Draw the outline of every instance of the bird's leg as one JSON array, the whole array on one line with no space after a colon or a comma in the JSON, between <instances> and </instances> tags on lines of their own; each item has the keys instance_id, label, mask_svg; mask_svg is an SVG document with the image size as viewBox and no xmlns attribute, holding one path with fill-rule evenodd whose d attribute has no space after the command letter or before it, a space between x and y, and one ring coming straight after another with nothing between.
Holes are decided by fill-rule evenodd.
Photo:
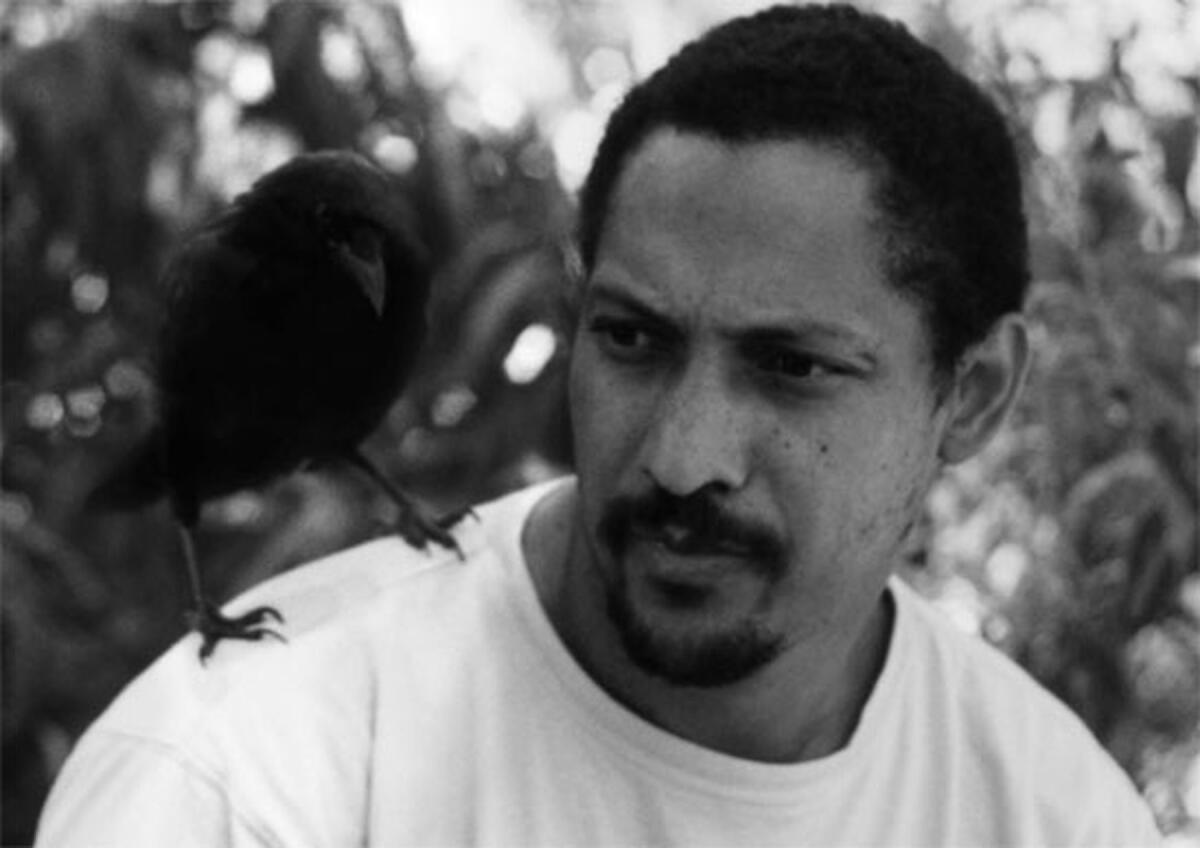
<instances>
[{"instance_id":1,"label":"bird's leg","mask_svg":"<svg viewBox=\"0 0 1200 848\"><path fill-rule=\"evenodd\" d=\"M401 511L396 524L397 531L412 546L423 550L430 540L455 551L461 560L463 556L461 549L449 529L466 515L472 513L469 508L456 511L436 519L430 518L406 492L386 477L361 450L355 449L349 453L351 461L385 491Z\"/></svg>"},{"instance_id":2,"label":"bird's leg","mask_svg":"<svg viewBox=\"0 0 1200 848\"><path fill-rule=\"evenodd\" d=\"M191 528L180 522L179 529L188 577L192 604L187 616L189 626L200 634L203 640L199 655L202 662L206 661L214 651L218 641L225 638L255 641L267 636L286 641L280 634L263 624L269 619L273 619L278 623L283 623L283 616L275 609L268 606L258 607L239 617L229 617L222 614L214 603L207 599L204 594Z\"/></svg>"}]
</instances>

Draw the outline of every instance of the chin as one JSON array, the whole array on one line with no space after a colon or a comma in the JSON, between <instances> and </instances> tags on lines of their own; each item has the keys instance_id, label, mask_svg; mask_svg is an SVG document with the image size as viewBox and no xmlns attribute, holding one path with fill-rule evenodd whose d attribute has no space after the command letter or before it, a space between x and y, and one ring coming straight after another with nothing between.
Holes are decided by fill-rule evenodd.
<instances>
[{"instance_id":1,"label":"chin","mask_svg":"<svg viewBox=\"0 0 1200 848\"><path fill-rule=\"evenodd\" d=\"M655 590L658 596L652 604L639 604L633 597L626 583L611 587L606 600L607 611L628 657L641 670L673 685L710 688L735 684L750 677L777 657L782 649L783 639L749 613L729 619L708 609L704 592L688 587Z\"/></svg>"}]
</instances>

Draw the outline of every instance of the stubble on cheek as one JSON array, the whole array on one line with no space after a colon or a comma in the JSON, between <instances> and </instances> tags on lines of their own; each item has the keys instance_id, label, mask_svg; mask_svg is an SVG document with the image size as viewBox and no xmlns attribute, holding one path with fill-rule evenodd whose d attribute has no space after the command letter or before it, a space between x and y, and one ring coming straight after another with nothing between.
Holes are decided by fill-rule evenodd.
<instances>
[{"instance_id":1,"label":"stubble on cheek","mask_svg":"<svg viewBox=\"0 0 1200 848\"><path fill-rule=\"evenodd\" d=\"M900 564L911 548L930 488L938 473L936 458L930 445L921 444L911 446L897 455L892 453L875 467L874 478L881 482L873 497L853 499L857 506L839 535L843 549L852 550L856 543L863 555L857 567L889 576Z\"/></svg>"}]
</instances>

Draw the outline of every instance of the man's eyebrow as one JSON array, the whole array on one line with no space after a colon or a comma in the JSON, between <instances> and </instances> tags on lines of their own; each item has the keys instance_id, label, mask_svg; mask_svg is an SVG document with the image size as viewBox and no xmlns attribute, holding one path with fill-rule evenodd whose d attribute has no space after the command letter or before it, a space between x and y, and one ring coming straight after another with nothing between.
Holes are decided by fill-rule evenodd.
<instances>
[{"instance_id":1,"label":"man's eyebrow","mask_svg":"<svg viewBox=\"0 0 1200 848\"><path fill-rule=\"evenodd\" d=\"M841 324L805 318L783 319L776 317L769 323L755 324L750 326L730 328L722 333L735 341L752 344L831 344L851 351L872 361L876 359L880 344L874 337Z\"/></svg>"},{"instance_id":2,"label":"man's eyebrow","mask_svg":"<svg viewBox=\"0 0 1200 848\"><path fill-rule=\"evenodd\" d=\"M587 300L594 302L600 301L633 313L646 320L663 325L670 325L672 321L668 317L623 287L599 281L595 281L590 284L590 289L587 295Z\"/></svg>"}]
</instances>

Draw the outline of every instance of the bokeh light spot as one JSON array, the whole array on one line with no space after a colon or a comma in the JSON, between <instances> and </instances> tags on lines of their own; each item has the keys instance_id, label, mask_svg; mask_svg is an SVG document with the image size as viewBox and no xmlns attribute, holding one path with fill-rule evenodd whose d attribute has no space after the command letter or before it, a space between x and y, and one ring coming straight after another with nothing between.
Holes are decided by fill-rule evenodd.
<instances>
[{"instance_id":1,"label":"bokeh light spot","mask_svg":"<svg viewBox=\"0 0 1200 848\"><path fill-rule=\"evenodd\" d=\"M103 388L98 385L91 385L72 390L66 396L66 409L72 417L80 419L91 419L99 416L103 408L106 398Z\"/></svg>"},{"instance_id":2,"label":"bokeh light spot","mask_svg":"<svg viewBox=\"0 0 1200 848\"><path fill-rule=\"evenodd\" d=\"M64 418L65 410L62 400L57 394L49 393L42 393L35 396L30 402L26 409L26 420L29 426L38 430L49 430L58 426Z\"/></svg>"},{"instance_id":3,"label":"bokeh light spot","mask_svg":"<svg viewBox=\"0 0 1200 848\"><path fill-rule=\"evenodd\" d=\"M430 417L433 424L437 427L443 429L449 429L460 425L470 412L474 409L478 402L478 396L469 386L459 383L451 386L438 395L431 406Z\"/></svg>"},{"instance_id":4,"label":"bokeh light spot","mask_svg":"<svg viewBox=\"0 0 1200 848\"><path fill-rule=\"evenodd\" d=\"M115 363L107 369L104 378L104 384L112 398L129 399L149 392L151 385L150 377L140 368L130 361L124 360Z\"/></svg>"},{"instance_id":5,"label":"bokeh light spot","mask_svg":"<svg viewBox=\"0 0 1200 848\"><path fill-rule=\"evenodd\" d=\"M343 30L327 25L321 32L320 55L321 64L330 77L339 82L352 84L361 81L365 74L365 64L359 44L351 35Z\"/></svg>"},{"instance_id":6,"label":"bokeh light spot","mask_svg":"<svg viewBox=\"0 0 1200 848\"><path fill-rule=\"evenodd\" d=\"M534 323L528 326L517 336L504 361L503 369L510 382L517 384L528 384L534 382L542 373L554 354L557 347L557 341L554 331L546 325Z\"/></svg>"},{"instance_id":7,"label":"bokeh light spot","mask_svg":"<svg viewBox=\"0 0 1200 848\"><path fill-rule=\"evenodd\" d=\"M419 154L416 144L410 139L401 135L388 133L380 136L371 146L372 155L385 169L393 173L402 174L411 170L417 163Z\"/></svg>"},{"instance_id":8,"label":"bokeh light spot","mask_svg":"<svg viewBox=\"0 0 1200 848\"><path fill-rule=\"evenodd\" d=\"M229 79L229 90L241 104L254 104L264 101L274 90L275 84L269 55L265 48L249 46L241 46L231 67Z\"/></svg>"},{"instance_id":9,"label":"bokeh light spot","mask_svg":"<svg viewBox=\"0 0 1200 848\"><path fill-rule=\"evenodd\" d=\"M82 273L75 277L71 285L71 295L73 304L78 311L87 314L93 314L99 312L105 305L109 296L109 282L104 276L93 273Z\"/></svg>"}]
</instances>

